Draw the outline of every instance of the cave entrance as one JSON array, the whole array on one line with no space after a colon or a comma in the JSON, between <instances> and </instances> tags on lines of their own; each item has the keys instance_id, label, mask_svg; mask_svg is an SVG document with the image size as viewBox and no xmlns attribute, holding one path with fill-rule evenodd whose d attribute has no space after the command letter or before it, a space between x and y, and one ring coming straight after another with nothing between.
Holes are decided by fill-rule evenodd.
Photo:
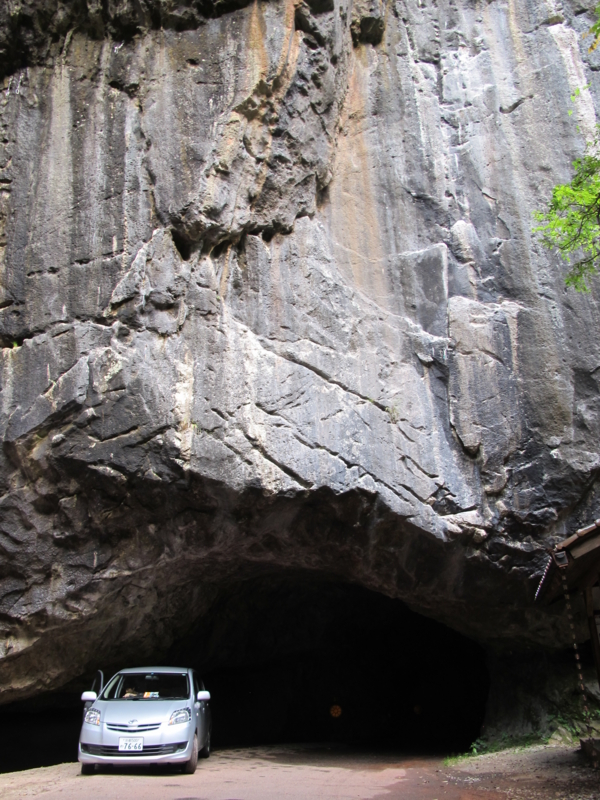
<instances>
[{"instance_id":1,"label":"cave entrance","mask_svg":"<svg viewBox=\"0 0 600 800\"><path fill-rule=\"evenodd\" d=\"M212 695L215 746L238 746L277 743L333 741L372 745L389 744L412 750L462 752L481 734L489 683L484 651L480 646L443 625L409 610L403 603L363 588L302 575L285 574L243 581L224 589L196 630L173 648L167 660L197 667Z\"/></svg>"},{"instance_id":2,"label":"cave entrance","mask_svg":"<svg viewBox=\"0 0 600 800\"><path fill-rule=\"evenodd\" d=\"M434 621L411 611L401 602L361 587L303 573L283 572L246 579L221 587L209 610L169 651L140 659L146 663L195 666L212 695L213 741L216 748L276 744L337 742L369 748L392 748L420 754L464 752L481 733L489 685L485 651L476 643ZM93 672L60 691L0 709L0 772L75 761L82 711L80 692L91 685ZM93 665L104 669L107 678L119 668L141 665L131 657L127 663Z\"/></svg>"}]
</instances>

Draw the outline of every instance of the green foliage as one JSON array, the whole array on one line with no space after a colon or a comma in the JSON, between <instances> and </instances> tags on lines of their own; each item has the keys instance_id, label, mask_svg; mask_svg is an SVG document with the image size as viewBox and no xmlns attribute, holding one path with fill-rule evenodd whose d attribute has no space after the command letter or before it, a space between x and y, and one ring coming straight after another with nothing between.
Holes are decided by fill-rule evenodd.
<instances>
[{"instance_id":1,"label":"green foliage","mask_svg":"<svg viewBox=\"0 0 600 800\"><path fill-rule=\"evenodd\" d=\"M575 705L570 711L563 711L563 713L551 714L547 717L547 723L543 730L533 730L530 734L514 735L503 733L490 738L482 737L475 740L467 753L447 757L444 761L444 766L451 766L467 759L481 755L508 750L514 750L518 751L533 746L547 744L555 731L563 732L573 740L590 735L590 730L595 730L600 720L600 708L593 707L587 713L583 710L580 695Z\"/></svg>"},{"instance_id":2,"label":"green foliage","mask_svg":"<svg viewBox=\"0 0 600 800\"><path fill-rule=\"evenodd\" d=\"M570 95L570 99L573 104L581 94L581 92L590 88L591 84L588 84L582 88L578 87L576 89L572 95ZM571 117L573 113L573 110L569 109L567 113ZM579 127L577 129L579 132Z\"/></svg>"},{"instance_id":3,"label":"green foliage","mask_svg":"<svg viewBox=\"0 0 600 800\"><path fill-rule=\"evenodd\" d=\"M478 738L471 746L470 755L473 756L488 753L498 752L509 749L521 749L542 744L546 744L548 740L548 736L544 736L537 732L533 732L529 734L513 735L503 734L499 737L492 739Z\"/></svg>"},{"instance_id":4,"label":"green foliage","mask_svg":"<svg viewBox=\"0 0 600 800\"><path fill-rule=\"evenodd\" d=\"M584 38L590 35L594 35L594 39L592 43L588 48L588 52L593 52L597 48L600 41L600 3L595 9L595 13L597 18L597 22L589 28L587 32L583 34L583 38Z\"/></svg>"},{"instance_id":5,"label":"green foliage","mask_svg":"<svg viewBox=\"0 0 600 800\"><path fill-rule=\"evenodd\" d=\"M395 424L399 421L400 417L399 411L397 406L393 405L385 408L389 415L391 423Z\"/></svg>"},{"instance_id":6,"label":"green foliage","mask_svg":"<svg viewBox=\"0 0 600 800\"><path fill-rule=\"evenodd\" d=\"M574 175L570 183L555 185L548 209L544 212L536 212L535 217L540 224L533 230L542 235L543 242L548 248L557 249L561 255L571 266L566 278L566 284L581 292L589 292L587 280L597 273L600 262L600 135L597 131L594 141L588 146L584 155L573 163Z\"/></svg>"},{"instance_id":7,"label":"green foliage","mask_svg":"<svg viewBox=\"0 0 600 800\"><path fill-rule=\"evenodd\" d=\"M594 141L588 144L584 156L573 163L574 174L570 183L555 186L548 209L544 212L538 212L534 215L540 224L533 230L541 234L545 245L557 250L570 267L565 283L581 292L589 292L588 280L597 273L600 262L600 136L598 127ZM590 53L600 45L600 3L595 8L596 21L583 36L594 36L592 43L588 49ZM582 90L578 88L570 98L574 104ZM573 110L568 110L569 117L573 114Z\"/></svg>"},{"instance_id":8,"label":"green foliage","mask_svg":"<svg viewBox=\"0 0 600 800\"><path fill-rule=\"evenodd\" d=\"M492 739L479 738L473 742L469 752L462 754L448 757L444 759L444 766L451 766L471 757L508 750L519 750L533 746L547 743L549 737L536 733L513 736L507 734L503 734L499 737Z\"/></svg>"},{"instance_id":9,"label":"green foliage","mask_svg":"<svg viewBox=\"0 0 600 800\"><path fill-rule=\"evenodd\" d=\"M568 718L559 713L555 715L548 715L548 723L556 730L561 729L574 739L581 736L585 728L585 720L580 720L572 718Z\"/></svg>"}]
</instances>

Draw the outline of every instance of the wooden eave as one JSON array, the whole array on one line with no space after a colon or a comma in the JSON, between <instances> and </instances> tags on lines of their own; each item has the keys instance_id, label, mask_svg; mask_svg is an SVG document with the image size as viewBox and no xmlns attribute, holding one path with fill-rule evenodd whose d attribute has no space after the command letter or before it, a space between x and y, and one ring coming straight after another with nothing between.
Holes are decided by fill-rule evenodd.
<instances>
[{"instance_id":1,"label":"wooden eave","mask_svg":"<svg viewBox=\"0 0 600 800\"><path fill-rule=\"evenodd\" d=\"M593 523L579 530L574 534L556 545L550 552L549 561L536 593L536 600L549 604L560 598L564 594L563 575L566 580L568 589L573 592L580 591L590 588L597 583L600 571L600 518Z\"/></svg>"}]
</instances>

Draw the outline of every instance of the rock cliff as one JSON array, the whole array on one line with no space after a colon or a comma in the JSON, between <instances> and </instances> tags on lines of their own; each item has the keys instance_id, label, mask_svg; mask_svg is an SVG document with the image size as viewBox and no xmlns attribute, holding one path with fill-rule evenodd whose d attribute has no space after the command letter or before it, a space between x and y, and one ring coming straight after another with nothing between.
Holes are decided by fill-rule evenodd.
<instances>
[{"instance_id":1,"label":"rock cliff","mask_svg":"<svg viewBox=\"0 0 600 800\"><path fill-rule=\"evenodd\" d=\"M0 9L0 341L2 461L0 472L0 703L65 684L98 661L162 653L205 615L222 587L249 577L293 570L381 591L493 648L560 647L570 642L561 608L538 609L532 600L550 543L599 515L595 480L600 461L600 314L595 298L564 289L564 269L532 234L532 212L542 207L594 129L600 55L588 55L579 35L590 25L592 2L541 0L280 0L253 2L14 1Z\"/></svg>"}]
</instances>

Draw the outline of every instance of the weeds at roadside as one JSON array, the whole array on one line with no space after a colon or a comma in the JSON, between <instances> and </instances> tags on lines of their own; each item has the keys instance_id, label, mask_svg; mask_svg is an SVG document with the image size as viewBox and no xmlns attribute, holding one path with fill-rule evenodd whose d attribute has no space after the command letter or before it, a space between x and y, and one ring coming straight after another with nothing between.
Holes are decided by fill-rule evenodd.
<instances>
[{"instance_id":1,"label":"weeds at roadside","mask_svg":"<svg viewBox=\"0 0 600 800\"><path fill-rule=\"evenodd\" d=\"M543 744L547 744L549 736L543 736L537 733L518 736L511 736L504 734L498 738L492 740L478 739L472 744L469 752L450 756L444 759L444 766L450 767L470 758L481 755L494 753L509 749L514 750L524 749L533 746Z\"/></svg>"},{"instance_id":2,"label":"weeds at roadside","mask_svg":"<svg viewBox=\"0 0 600 800\"><path fill-rule=\"evenodd\" d=\"M549 715L547 719L549 730L543 733L536 731L526 735L514 736L506 734L491 739L481 738L476 739L472 744L469 751L465 753L452 755L444 759L444 765L450 767L472 757L499 752L505 750L520 750L533 746L547 744L555 732L562 731L574 741L589 734L590 726L597 727L600 720L600 709L593 709L587 713L581 712L575 717L568 718L560 714Z\"/></svg>"}]
</instances>

